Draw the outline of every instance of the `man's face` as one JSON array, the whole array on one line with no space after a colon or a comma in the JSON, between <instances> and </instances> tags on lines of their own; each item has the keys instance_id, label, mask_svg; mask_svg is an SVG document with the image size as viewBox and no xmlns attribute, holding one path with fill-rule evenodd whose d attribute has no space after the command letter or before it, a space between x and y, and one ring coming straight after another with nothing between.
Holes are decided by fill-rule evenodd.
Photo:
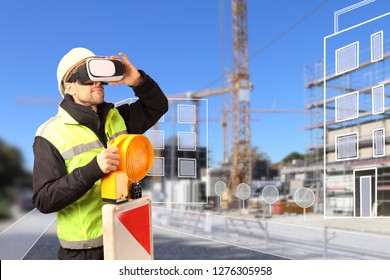
<instances>
[{"instance_id":1,"label":"man's face","mask_svg":"<svg viewBox=\"0 0 390 280\"><path fill-rule=\"evenodd\" d=\"M92 85L80 85L76 82L66 84L67 88L67 92L72 95L75 103L86 106L91 107L96 113L97 105L101 104L104 100L104 87L101 82L97 82Z\"/></svg>"},{"instance_id":2,"label":"man's face","mask_svg":"<svg viewBox=\"0 0 390 280\"><path fill-rule=\"evenodd\" d=\"M97 82L92 85L80 85L76 82L75 81L76 94L72 97L74 97L74 101L79 104L92 107L101 104L104 100L104 87L101 82Z\"/></svg>"}]
</instances>

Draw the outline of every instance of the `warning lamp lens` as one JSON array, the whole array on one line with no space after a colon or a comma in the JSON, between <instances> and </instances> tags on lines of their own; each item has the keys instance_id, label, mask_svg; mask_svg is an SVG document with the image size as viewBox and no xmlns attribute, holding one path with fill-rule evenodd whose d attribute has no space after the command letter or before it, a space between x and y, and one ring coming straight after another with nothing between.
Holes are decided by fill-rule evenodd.
<instances>
[{"instance_id":1,"label":"warning lamp lens","mask_svg":"<svg viewBox=\"0 0 390 280\"><path fill-rule=\"evenodd\" d=\"M129 181L135 182L142 180L150 170L152 166L154 157L152 145L147 137L143 135L121 135L116 138L113 145L119 147L120 159L120 163L117 169L125 171L128 177Z\"/></svg>"}]
</instances>

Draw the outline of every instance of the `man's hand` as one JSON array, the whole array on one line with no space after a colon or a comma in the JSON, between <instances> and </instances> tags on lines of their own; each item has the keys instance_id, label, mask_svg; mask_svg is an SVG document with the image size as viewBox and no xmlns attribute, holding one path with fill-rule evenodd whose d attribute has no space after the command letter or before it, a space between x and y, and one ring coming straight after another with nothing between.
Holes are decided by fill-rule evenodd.
<instances>
[{"instance_id":1,"label":"man's hand","mask_svg":"<svg viewBox=\"0 0 390 280\"><path fill-rule=\"evenodd\" d=\"M115 86L121 84L125 84L132 87L136 87L142 83L142 77L137 68L129 61L127 55L122 52L118 54L121 56L111 56L108 58L112 59L116 59L121 60L125 67L126 72L123 78L119 81L113 82L108 83Z\"/></svg>"},{"instance_id":2,"label":"man's hand","mask_svg":"<svg viewBox=\"0 0 390 280\"><path fill-rule=\"evenodd\" d=\"M106 174L112 171L116 171L119 164L119 157L120 157L118 153L119 151L118 147L109 147L101 152L97 157L97 162L101 170Z\"/></svg>"}]
</instances>

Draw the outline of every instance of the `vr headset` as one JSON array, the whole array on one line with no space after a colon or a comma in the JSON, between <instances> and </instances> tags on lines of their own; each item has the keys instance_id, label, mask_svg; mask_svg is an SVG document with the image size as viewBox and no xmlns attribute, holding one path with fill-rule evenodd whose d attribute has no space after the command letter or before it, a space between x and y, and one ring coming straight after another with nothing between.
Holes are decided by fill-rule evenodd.
<instances>
[{"instance_id":1,"label":"vr headset","mask_svg":"<svg viewBox=\"0 0 390 280\"><path fill-rule=\"evenodd\" d=\"M66 82L76 82L81 85L91 85L97 82L100 82L104 84L108 84L108 82L118 81L122 79L125 73L125 68L121 61L107 58L103 57L91 57L86 59L86 61L71 72L67 78Z\"/></svg>"}]
</instances>

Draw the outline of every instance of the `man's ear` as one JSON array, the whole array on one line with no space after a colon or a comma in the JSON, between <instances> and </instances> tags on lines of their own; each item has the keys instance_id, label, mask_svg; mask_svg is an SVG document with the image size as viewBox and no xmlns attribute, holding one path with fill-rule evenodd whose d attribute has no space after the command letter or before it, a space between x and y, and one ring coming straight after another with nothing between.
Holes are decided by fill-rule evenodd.
<instances>
[{"instance_id":1,"label":"man's ear","mask_svg":"<svg viewBox=\"0 0 390 280\"><path fill-rule=\"evenodd\" d=\"M76 91L74 83L65 83L65 92L73 96L76 94Z\"/></svg>"}]
</instances>

